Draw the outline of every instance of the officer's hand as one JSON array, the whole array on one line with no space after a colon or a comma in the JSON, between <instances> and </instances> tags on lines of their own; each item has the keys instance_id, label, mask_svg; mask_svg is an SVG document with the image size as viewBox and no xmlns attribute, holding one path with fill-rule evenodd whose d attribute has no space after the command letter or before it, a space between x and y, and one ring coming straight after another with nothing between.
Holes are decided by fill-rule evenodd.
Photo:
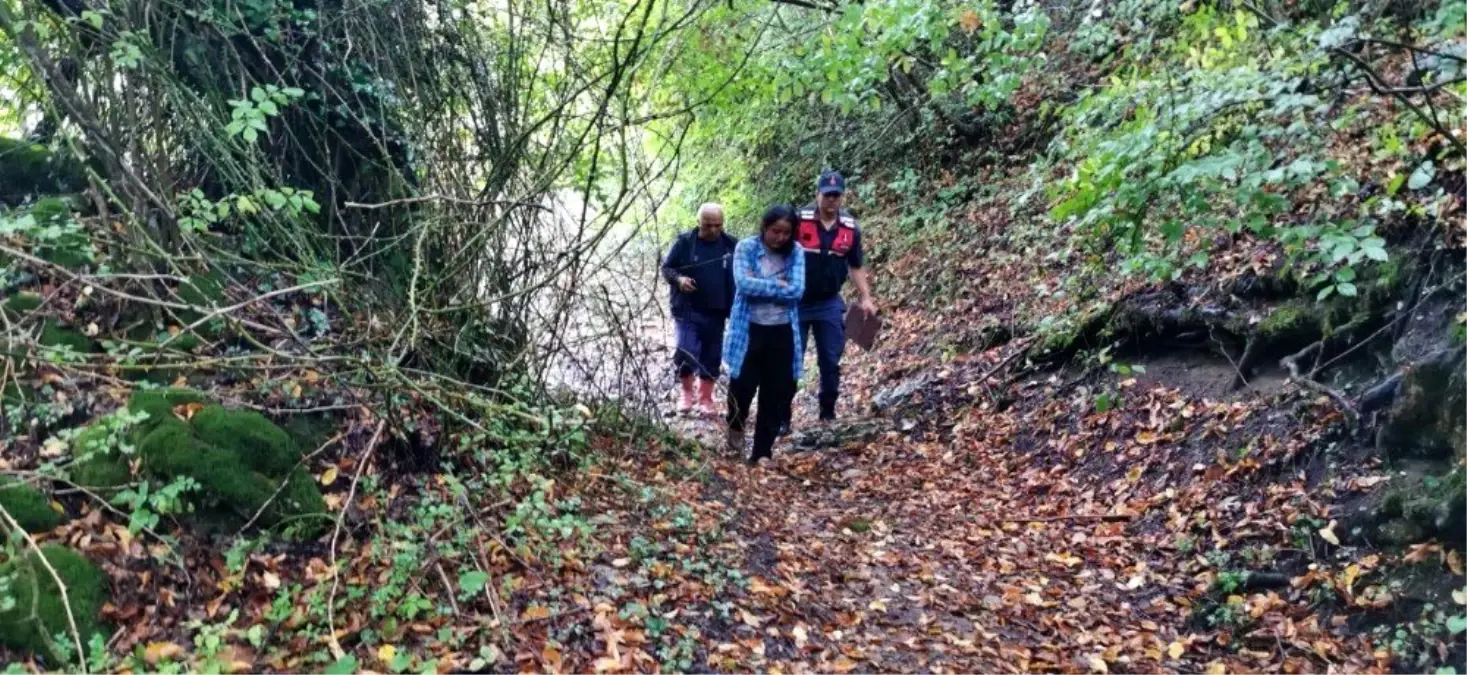
<instances>
[{"instance_id":1,"label":"officer's hand","mask_svg":"<svg viewBox=\"0 0 1467 675\"><path fill-rule=\"evenodd\" d=\"M878 310L874 302L869 298L860 302L861 307L868 315L873 316L877 315Z\"/></svg>"},{"instance_id":2,"label":"officer's hand","mask_svg":"<svg viewBox=\"0 0 1467 675\"><path fill-rule=\"evenodd\" d=\"M690 277L684 276L680 276L678 279L678 286L681 291L685 293L692 293L696 288L696 281Z\"/></svg>"}]
</instances>

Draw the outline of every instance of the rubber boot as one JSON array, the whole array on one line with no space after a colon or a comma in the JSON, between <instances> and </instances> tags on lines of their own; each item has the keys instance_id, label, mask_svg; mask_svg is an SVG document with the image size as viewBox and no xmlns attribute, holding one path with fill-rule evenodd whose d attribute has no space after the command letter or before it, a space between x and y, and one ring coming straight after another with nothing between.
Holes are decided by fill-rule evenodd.
<instances>
[{"instance_id":1,"label":"rubber boot","mask_svg":"<svg viewBox=\"0 0 1467 675\"><path fill-rule=\"evenodd\" d=\"M694 404L694 392L693 387L694 377L690 374L680 378L680 398L677 410L679 414L686 414L690 412Z\"/></svg>"},{"instance_id":2,"label":"rubber boot","mask_svg":"<svg viewBox=\"0 0 1467 675\"><path fill-rule=\"evenodd\" d=\"M715 385L715 381L710 379L700 379L699 384L699 412L704 416L710 418L717 418L718 412L713 397Z\"/></svg>"},{"instance_id":3,"label":"rubber boot","mask_svg":"<svg viewBox=\"0 0 1467 675\"><path fill-rule=\"evenodd\" d=\"M836 417L835 412L837 395L833 394L828 395L823 392L819 395L819 420L823 422L826 421L833 421Z\"/></svg>"}]
</instances>

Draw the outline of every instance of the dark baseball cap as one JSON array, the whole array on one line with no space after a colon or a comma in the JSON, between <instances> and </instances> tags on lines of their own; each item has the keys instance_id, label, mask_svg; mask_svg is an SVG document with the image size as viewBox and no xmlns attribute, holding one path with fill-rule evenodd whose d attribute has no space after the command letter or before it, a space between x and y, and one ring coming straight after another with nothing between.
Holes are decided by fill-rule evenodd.
<instances>
[{"instance_id":1,"label":"dark baseball cap","mask_svg":"<svg viewBox=\"0 0 1467 675\"><path fill-rule=\"evenodd\" d=\"M818 180L817 187L819 194L823 195L828 194L842 194L845 190L845 181L842 175L836 171L828 171L821 174Z\"/></svg>"}]
</instances>

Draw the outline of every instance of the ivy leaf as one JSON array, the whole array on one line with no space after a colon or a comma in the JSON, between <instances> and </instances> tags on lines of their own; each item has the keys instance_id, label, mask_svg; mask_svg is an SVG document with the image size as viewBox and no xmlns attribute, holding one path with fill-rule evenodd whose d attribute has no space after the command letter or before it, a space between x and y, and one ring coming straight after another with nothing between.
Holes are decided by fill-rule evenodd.
<instances>
[{"instance_id":1,"label":"ivy leaf","mask_svg":"<svg viewBox=\"0 0 1467 675\"><path fill-rule=\"evenodd\" d=\"M324 675L351 675L358 672L358 662L354 654L346 654L324 670Z\"/></svg>"},{"instance_id":2,"label":"ivy leaf","mask_svg":"<svg viewBox=\"0 0 1467 675\"><path fill-rule=\"evenodd\" d=\"M1462 633L1467 630L1467 616L1461 615L1448 618L1447 625L1450 632L1454 635Z\"/></svg>"},{"instance_id":3,"label":"ivy leaf","mask_svg":"<svg viewBox=\"0 0 1467 675\"><path fill-rule=\"evenodd\" d=\"M1435 167L1433 161L1427 160L1417 167L1411 174L1407 186L1410 190L1418 190L1423 188L1430 184L1435 177Z\"/></svg>"},{"instance_id":4,"label":"ivy leaf","mask_svg":"<svg viewBox=\"0 0 1467 675\"><path fill-rule=\"evenodd\" d=\"M466 595L474 595L482 591L488 579L488 575L482 571L475 570L461 574L459 580L459 586L461 591Z\"/></svg>"}]
</instances>

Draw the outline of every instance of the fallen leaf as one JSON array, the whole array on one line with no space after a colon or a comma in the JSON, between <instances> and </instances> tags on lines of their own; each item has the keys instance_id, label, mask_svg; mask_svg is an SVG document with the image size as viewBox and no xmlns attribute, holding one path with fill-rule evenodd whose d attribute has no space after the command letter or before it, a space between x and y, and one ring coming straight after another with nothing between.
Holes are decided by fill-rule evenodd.
<instances>
[{"instance_id":1,"label":"fallen leaf","mask_svg":"<svg viewBox=\"0 0 1467 675\"><path fill-rule=\"evenodd\" d=\"M395 658L397 651L394 645L390 644L382 644L377 650L376 654L379 660L385 663L389 663Z\"/></svg>"},{"instance_id":2,"label":"fallen leaf","mask_svg":"<svg viewBox=\"0 0 1467 675\"><path fill-rule=\"evenodd\" d=\"M1227 666L1222 660L1210 662L1206 670L1206 675L1225 675L1229 672Z\"/></svg>"},{"instance_id":3,"label":"fallen leaf","mask_svg":"<svg viewBox=\"0 0 1467 675\"><path fill-rule=\"evenodd\" d=\"M182 647L172 642L154 642L148 644L144 651L144 660L150 665L156 666L165 659L172 659L182 654L184 651Z\"/></svg>"},{"instance_id":4,"label":"fallen leaf","mask_svg":"<svg viewBox=\"0 0 1467 675\"><path fill-rule=\"evenodd\" d=\"M1331 520L1328 526L1319 530L1318 532L1321 537L1333 545L1339 546L1340 542L1333 530L1337 523L1337 520Z\"/></svg>"},{"instance_id":5,"label":"fallen leaf","mask_svg":"<svg viewBox=\"0 0 1467 675\"><path fill-rule=\"evenodd\" d=\"M756 628L760 627L762 620L758 617L752 614L746 610L741 608L739 611L742 622L747 625Z\"/></svg>"},{"instance_id":6,"label":"fallen leaf","mask_svg":"<svg viewBox=\"0 0 1467 675\"><path fill-rule=\"evenodd\" d=\"M613 567L619 568L623 568L627 566L631 563L631 559L627 557L623 557L615 559L611 563Z\"/></svg>"},{"instance_id":7,"label":"fallen leaf","mask_svg":"<svg viewBox=\"0 0 1467 675\"><path fill-rule=\"evenodd\" d=\"M1088 663L1093 672L1104 674L1108 674L1109 672L1108 666L1103 658L1097 655L1088 656Z\"/></svg>"},{"instance_id":8,"label":"fallen leaf","mask_svg":"<svg viewBox=\"0 0 1467 675\"><path fill-rule=\"evenodd\" d=\"M795 640L796 647L800 649L804 648L808 640L808 636L806 628L803 624L797 624L792 630L792 634Z\"/></svg>"},{"instance_id":9,"label":"fallen leaf","mask_svg":"<svg viewBox=\"0 0 1467 675\"><path fill-rule=\"evenodd\" d=\"M266 570L262 575L262 580L267 589L273 590L278 589L281 584L281 580L277 574Z\"/></svg>"},{"instance_id":10,"label":"fallen leaf","mask_svg":"<svg viewBox=\"0 0 1467 675\"><path fill-rule=\"evenodd\" d=\"M339 472L338 467L331 465L324 471L323 471L318 480L322 486L329 486L337 479Z\"/></svg>"},{"instance_id":11,"label":"fallen leaf","mask_svg":"<svg viewBox=\"0 0 1467 675\"><path fill-rule=\"evenodd\" d=\"M530 605L521 616L521 621L530 621L548 618L550 615L550 610L546 607L542 605Z\"/></svg>"},{"instance_id":12,"label":"fallen leaf","mask_svg":"<svg viewBox=\"0 0 1467 675\"><path fill-rule=\"evenodd\" d=\"M1168 648L1168 654L1171 659L1179 659L1185 652L1185 646L1179 641L1172 641Z\"/></svg>"},{"instance_id":13,"label":"fallen leaf","mask_svg":"<svg viewBox=\"0 0 1467 675\"><path fill-rule=\"evenodd\" d=\"M68 449L68 443L56 437L52 436L45 441L40 452L41 456L46 457L57 457L66 453Z\"/></svg>"},{"instance_id":14,"label":"fallen leaf","mask_svg":"<svg viewBox=\"0 0 1467 675\"><path fill-rule=\"evenodd\" d=\"M1452 599L1458 604L1463 605L1467 605L1467 589L1457 589L1452 591Z\"/></svg>"},{"instance_id":15,"label":"fallen leaf","mask_svg":"<svg viewBox=\"0 0 1467 675\"><path fill-rule=\"evenodd\" d=\"M1459 576L1463 576L1467 571L1464 567L1464 562L1460 553L1455 550L1450 550L1446 557L1446 563L1453 573Z\"/></svg>"},{"instance_id":16,"label":"fallen leaf","mask_svg":"<svg viewBox=\"0 0 1467 675\"><path fill-rule=\"evenodd\" d=\"M548 645L542 649L541 657L543 661L549 668L552 672L559 673L562 669L562 657L559 650Z\"/></svg>"},{"instance_id":17,"label":"fallen leaf","mask_svg":"<svg viewBox=\"0 0 1467 675\"><path fill-rule=\"evenodd\" d=\"M857 667L857 663L843 655L837 658L831 665L832 671L839 673L847 673L853 670Z\"/></svg>"}]
</instances>

